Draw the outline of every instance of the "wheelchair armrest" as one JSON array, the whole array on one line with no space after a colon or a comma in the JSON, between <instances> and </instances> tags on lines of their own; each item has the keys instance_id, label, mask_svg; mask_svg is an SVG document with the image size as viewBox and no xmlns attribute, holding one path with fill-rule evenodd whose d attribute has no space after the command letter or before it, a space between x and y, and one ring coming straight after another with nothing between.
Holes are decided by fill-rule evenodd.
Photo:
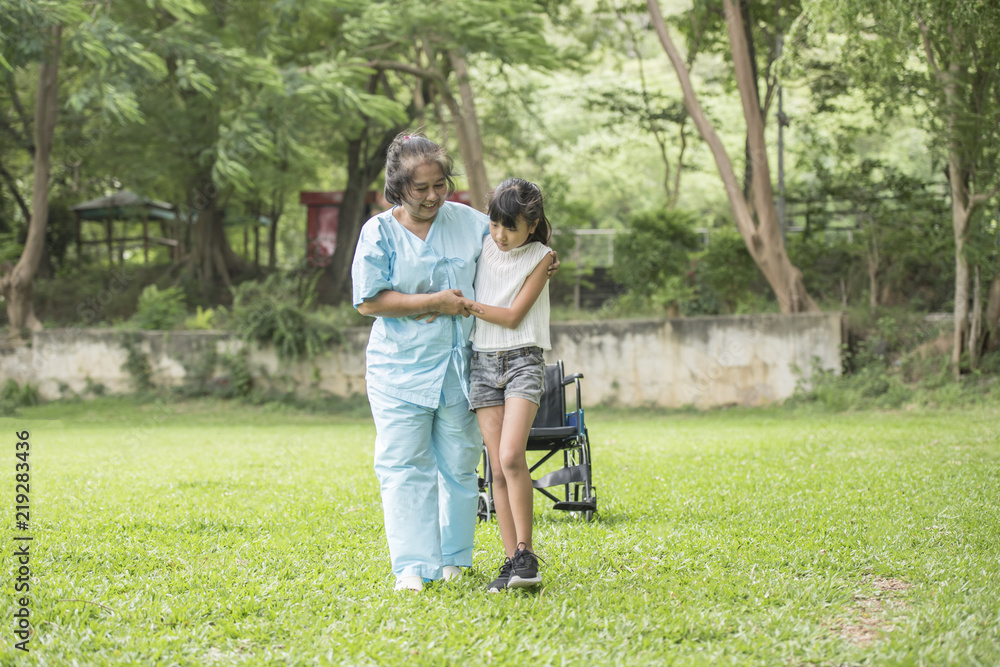
<instances>
[{"instance_id":1,"label":"wheelchair armrest","mask_svg":"<svg viewBox=\"0 0 1000 667\"><path fill-rule=\"evenodd\" d=\"M582 373L575 373L571 375L565 376L562 380L562 385L565 386L575 381L584 377Z\"/></svg>"}]
</instances>

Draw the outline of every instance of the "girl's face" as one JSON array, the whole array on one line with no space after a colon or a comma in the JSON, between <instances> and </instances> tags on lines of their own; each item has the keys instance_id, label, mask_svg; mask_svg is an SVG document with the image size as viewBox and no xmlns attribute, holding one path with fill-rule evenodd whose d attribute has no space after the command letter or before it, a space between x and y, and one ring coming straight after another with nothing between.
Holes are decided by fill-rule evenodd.
<instances>
[{"instance_id":1,"label":"girl's face","mask_svg":"<svg viewBox=\"0 0 1000 667\"><path fill-rule=\"evenodd\" d=\"M447 195L447 182L441 167L434 163L423 163L414 170L413 179L402 206L413 222L432 222L440 209Z\"/></svg>"},{"instance_id":2,"label":"girl's face","mask_svg":"<svg viewBox=\"0 0 1000 667\"><path fill-rule=\"evenodd\" d=\"M502 252L506 252L524 245L537 226L537 221L529 224L522 215L516 219L517 226L516 230L510 230L497 221L490 220L490 230L491 236L497 246Z\"/></svg>"}]
</instances>

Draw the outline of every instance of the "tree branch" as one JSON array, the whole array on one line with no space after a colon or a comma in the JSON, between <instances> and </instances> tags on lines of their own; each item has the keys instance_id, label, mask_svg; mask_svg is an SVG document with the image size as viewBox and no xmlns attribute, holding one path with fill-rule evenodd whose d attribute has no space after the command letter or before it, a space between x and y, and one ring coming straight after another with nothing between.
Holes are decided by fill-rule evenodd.
<instances>
[{"instance_id":1,"label":"tree branch","mask_svg":"<svg viewBox=\"0 0 1000 667\"><path fill-rule=\"evenodd\" d=\"M12 72L8 71L5 78L11 97L13 105L21 122L22 130L23 142L33 158L35 154L35 147L30 139L33 135L28 117L17 93L16 86Z\"/></svg>"},{"instance_id":2,"label":"tree branch","mask_svg":"<svg viewBox=\"0 0 1000 667\"><path fill-rule=\"evenodd\" d=\"M30 146L30 141L14 127L8 123L4 118L0 117L0 130L7 134L18 144L28 147Z\"/></svg>"},{"instance_id":3,"label":"tree branch","mask_svg":"<svg viewBox=\"0 0 1000 667\"><path fill-rule=\"evenodd\" d=\"M987 193L979 193L969 198L968 207L969 212L971 213L972 209L978 205L984 204L999 193L1000 193L1000 183Z\"/></svg>"},{"instance_id":4,"label":"tree branch","mask_svg":"<svg viewBox=\"0 0 1000 667\"><path fill-rule=\"evenodd\" d=\"M706 116L699 102L690 78L689 70L670 36L660 10L658 0L647 0L647 5L658 37L677 75L682 88L685 107L694 124L712 152L733 211L736 224L745 239L751 238L757 231L737 180L729 157L721 140Z\"/></svg>"},{"instance_id":5,"label":"tree branch","mask_svg":"<svg viewBox=\"0 0 1000 667\"><path fill-rule=\"evenodd\" d=\"M930 42L928 26L922 18L918 16L918 22L925 54L929 64L938 78L943 78L943 73L937 64L935 56Z\"/></svg>"},{"instance_id":6,"label":"tree branch","mask_svg":"<svg viewBox=\"0 0 1000 667\"><path fill-rule=\"evenodd\" d=\"M31 218L30 211L26 203L18 191L15 180L9 172L0 163L0 175L7 184L17 203L21 210L25 220L30 222Z\"/></svg>"},{"instance_id":7,"label":"tree branch","mask_svg":"<svg viewBox=\"0 0 1000 667\"><path fill-rule=\"evenodd\" d=\"M370 60L362 66L376 69L397 71L407 73L420 78L428 79L440 84L444 85L445 81L444 77L440 73L433 70L424 69L417 66L406 63L388 60Z\"/></svg>"}]
</instances>

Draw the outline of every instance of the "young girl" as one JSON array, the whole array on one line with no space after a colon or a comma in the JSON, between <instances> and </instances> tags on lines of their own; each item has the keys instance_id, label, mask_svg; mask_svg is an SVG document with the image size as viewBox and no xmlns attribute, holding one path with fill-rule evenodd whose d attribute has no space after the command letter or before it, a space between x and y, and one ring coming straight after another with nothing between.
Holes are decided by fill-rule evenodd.
<instances>
[{"instance_id":1,"label":"young girl","mask_svg":"<svg viewBox=\"0 0 1000 667\"><path fill-rule=\"evenodd\" d=\"M470 403L476 413L492 469L495 510L506 556L497 579L487 586L490 592L539 584L538 562L532 547L533 486L525 456L527 439L544 387L543 349L550 349L547 271L552 260L548 246L550 227L544 213L542 195L536 185L513 177L500 184L491 195L487 210L490 220L490 235L484 239L475 282L476 299L482 312L471 312L477 319L472 336L473 349L470 376Z\"/></svg>"}]
</instances>

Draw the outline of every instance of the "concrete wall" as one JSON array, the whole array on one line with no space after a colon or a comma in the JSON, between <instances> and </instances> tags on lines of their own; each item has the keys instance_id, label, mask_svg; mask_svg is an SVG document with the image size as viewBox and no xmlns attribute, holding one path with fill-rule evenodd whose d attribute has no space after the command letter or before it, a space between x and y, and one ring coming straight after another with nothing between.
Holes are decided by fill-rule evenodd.
<instances>
[{"instance_id":1,"label":"concrete wall","mask_svg":"<svg viewBox=\"0 0 1000 667\"><path fill-rule=\"evenodd\" d=\"M792 394L800 377L793 369L797 367L808 381L815 356L822 368L840 371L841 313L795 315L762 315L680 318L666 320L614 321L558 324L551 326L553 344L552 359L563 358L567 371L580 369L585 375L585 403L674 407L690 405L702 408L730 405L757 405L786 398Z\"/></svg>"},{"instance_id":2,"label":"concrete wall","mask_svg":"<svg viewBox=\"0 0 1000 667\"><path fill-rule=\"evenodd\" d=\"M840 369L841 319L839 312L801 315L765 315L557 323L552 325L553 350L547 354L547 360L564 359L567 372L584 372L584 404L677 407L692 405L703 408L734 404L755 405L790 397L799 378L792 369L797 366L808 380L815 356L823 369ZM65 329L36 332L30 345L0 349L0 381L32 382L44 398L54 399L69 391L81 393L98 383L110 394L132 391L133 379L123 367L127 359L126 336L134 336L134 347L148 359L156 386L178 386L203 372L209 360L242 350L245 343L224 332L141 332L130 335L117 330ZM342 397L364 392L364 351L369 330L360 328L347 330L343 343L331 347L327 354L308 361L291 363L279 360L272 349L253 346L247 352L256 384L305 393L319 391ZM210 374L219 378L226 372L218 362Z\"/></svg>"}]
</instances>

